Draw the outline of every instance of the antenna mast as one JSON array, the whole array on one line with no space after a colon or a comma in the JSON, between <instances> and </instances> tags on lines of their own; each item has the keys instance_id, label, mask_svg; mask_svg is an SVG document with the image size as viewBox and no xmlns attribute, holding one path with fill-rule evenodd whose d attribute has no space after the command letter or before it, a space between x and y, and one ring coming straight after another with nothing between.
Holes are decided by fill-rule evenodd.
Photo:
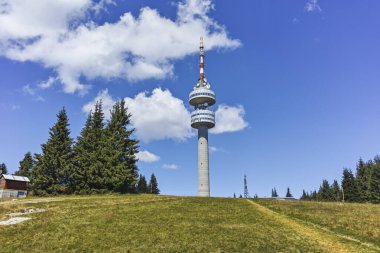
<instances>
[{"instance_id":1,"label":"antenna mast","mask_svg":"<svg viewBox=\"0 0 380 253\"><path fill-rule=\"evenodd\" d=\"M200 37L200 53L199 58L200 58L199 60L200 64L199 68L200 66L200 75L201 85L204 85L204 76L205 78L204 69L204 50L203 41L203 37Z\"/></svg>"},{"instance_id":2,"label":"antenna mast","mask_svg":"<svg viewBox=\"0 0 380 253\"><path fill-rule=\"evenodd\" d=\"M247 186L247 182L246 175L244 175L244 198L249 198L248 187Z\"/></svg>"}]
</instances>

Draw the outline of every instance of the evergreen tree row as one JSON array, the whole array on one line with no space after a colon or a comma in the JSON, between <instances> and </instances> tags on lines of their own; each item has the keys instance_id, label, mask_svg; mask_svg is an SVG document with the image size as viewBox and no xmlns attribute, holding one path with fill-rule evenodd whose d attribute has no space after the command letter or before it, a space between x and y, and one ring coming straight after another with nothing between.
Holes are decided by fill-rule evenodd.
<instances>
[{"instance_id":1,"label":"evergreen tree row","mask_svg":"<svg viewBox=\"0 0 380 253\"><path fill-rule=\"evenodd\" d=\"M130 128L130 122L131 114L127 112L124 100L120 100L112 107L110 120L105 123L101 100L97 102L93 111L89 113L85 125L75 143L70 136L68 118L64 107L57 115L57 122L50 128L48 141L42 145L42 152L34 157L28 152L20 163L19 169L14 175L26 176L30 178L34 195L82 194L113 192L128 193L137 193L138 172L136 155L138 151L138 141L130 137L135 130ZM158 194L159 192L156 178L153 174L148 187L154 190L149 192Z\"/></svg>"},{"instance_id":2,"label":"evergreen tree row","mask_svg":"<svg viewBox=\"0 0 380 253\"><path fill-rule=\"evenodd\" d=\"M152 174L150 180L149 184L148 185L145 176L140 174L139 179L137 186L137 192L139 193L158 194L160 193L160 189L159 191L157 180L154 174Z\"/></svg>"},{"instance_id":3,"label":"evergreen tree row","mask_svg":"<svg viewBox=\"0 0 380 253\"><path fill-rule=\"evenodd\" d=\"M278 198L279 196L277 192L276 188L273 188L271 192L271 197L274 198ZM290 189L291 188L287 187L287 191L285 197L290 198L294 197L293 196L290 191Z\"/></svg>"},{"instance_id":4,"label":"evergreen tree row","mask_svg":"<svg viewBox=\"0 0 380 253\"><path fill-rule=\"evenodd\" d=\"M342 194L341 189L337 181L338 180L334 180L331 186L327 180L323 180L322 184L317 192L315 189L314 191L306 192L304 189L302 195L300 198L302 200L325 201L341 201L342 199Z\"/></svg>"},{"instance_id":5,"label":"evergreen tree row","mask_svg":"<svg viewBox=\"0 0 380 253\"><path fill-rule=\"evenodd\" d=\"M356 167L356 175L351 170L346 168L343 171L341 186L340 187L336 179L330 186L328 181L324 179L318 191L313 191L308 193L304 190L300 200L330 201L364 202L380 203L380 157L376 155L375 159L364 162L361 158Z\"/></svg>"}]
</instances>

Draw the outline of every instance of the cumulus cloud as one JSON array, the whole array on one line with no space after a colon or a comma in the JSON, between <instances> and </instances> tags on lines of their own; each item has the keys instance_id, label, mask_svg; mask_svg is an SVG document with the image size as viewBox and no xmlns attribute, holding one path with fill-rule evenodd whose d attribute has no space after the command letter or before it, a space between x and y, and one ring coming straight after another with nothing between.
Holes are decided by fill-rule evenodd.
<instances>
[{"instance_id":1,"label":"cumulus cloud","mask_svg":"<svg viewBox=\"0 0 380 253\"><path fill-rule=\"evenodd\" d=\"M198 36L204 36L206 43L206 50L218 48L237 48L240 44L239 40L229 38L225 28L207 15L213 7L211 0L186 0L177 4L177 15L173 20L160 15L158 11L148 7L142 8L137 16L133 16L131 12L124 12L117 21L98 24L91 19L93 13L105 9L107 5L116 3L109 0L102 0L95 3L90 0L67 1L63 0L36 0L32 1L14 0L0 0L0 54L12 60L37 62L56 72L57 78L63 85L64 92L85 94L90 87L88 83L81 83L81 77L85 77L88 82L99 77L107 79L116 77L136 81L152 78L161 79L173 75L174 61L197 52Z\"/></svg>"},{"instance_id":2,"label":"cumulus cloud","mask_svg":"<svg viewBox=\"0 0 380 253\"><path fill-rule=\"evenodd\" d=\"M101 90L94 99L83 106L82 109L83 112L88 113L95 108L95 106L96 102L101 100L102 102L103 110L105 119L109 119L110 117L110 112L112 108L116 101L112 97L108 92L108 89L104 89L106 90Z\"/></svg>"},{"instance_id":3,"label":"cumulus cloud","mask_svg":"<svg viewBox=\"0 0 380 253\"><path fill-rule=\"evenodd\" d=\"M162 168L174 170L178 169L178 165L174 164L163 164Z\"/></svg>"},{"instance_id":4,"label":"cumulus cloud","mask_svg":"<svg viewBox=\"0 0 380 253\"><path fill-rule=\"evenodd\" d=\"M305 11L310 12L315 12L313 11L321 12L322 10L320 6L319 5L317 0L310 0L306 3L305 7Z\"/></svg>"},{"instance_id":5,"label":"cumulus cloud","mask_svg":"<svg viewBox=\"0 0 380 253\"><path fill-rule=\"evenodd\" d=\"M148 142L152 140L173 139L178 141L182 141L192 136L192 133L190 125L190 113L186 108L183 101L173 96L169 90L164 90L160 88L155 88L150 95L148 93L144 92L138 94L133 98L125 97L125 102L132 116L131 120L132 124L136 129L136 135L143 141Z\"/></svg>"},{"instance_id":6,"label":"cumulus cloud","mask_svg":"<svg viewBox=\"0 0 380 253\"><path fill-rule=\"evenodd\" d=\"M141 161L146 163L150 163L155 162L160 160L160 157L146 150L142 151L139 151L136 155L140 162Z\"/></svg>"},{"instance_id":7,"label":"cumulus cloud","mask_svg":"<svg viewBox=\"0 0 380 253\"><path fill-rule=\"evenodd\" d=\"M190 113L185 106L182 100L172 95L170 91L166 89L156 88L151 93L145 92L138 93L135 97L126 97L124 100L129 112L132 114L131 123L134 128L138 139L147 142L157 140L170 139L178 141L183 141L195 135L190 126ZM234 132L242 130L249 125L244 119L245 111L242 105L237 106L219 105L215 113L216 120L216 124L215 128L211 129L210 133L215 134L219 134L227 132ZM107 89L100 91L94 99L83 106L81 111L88 113L94 108L96 101L102 100L105 118L109 119L112 107L116 101L109 93ZM210 152L223 150L215 148L215 151L210 148Z\"/></svg>"},{"instance_id":8,"label":"cumulus cloud","mask_svg":"<svg viewBox=\"0 0 380 253\"><path fill-rule=\"evenodd\" d=\"M236 106L230 106L222 104L218 106L218 108L215 113L215 117L216 123L215 127L210 130L211 133L215 134L219 134L227 132L234 132L242 130L248 126L248 124L245 120L244 118L245 112L244 107L240 105Z\"/></svg>"}]
</instances>

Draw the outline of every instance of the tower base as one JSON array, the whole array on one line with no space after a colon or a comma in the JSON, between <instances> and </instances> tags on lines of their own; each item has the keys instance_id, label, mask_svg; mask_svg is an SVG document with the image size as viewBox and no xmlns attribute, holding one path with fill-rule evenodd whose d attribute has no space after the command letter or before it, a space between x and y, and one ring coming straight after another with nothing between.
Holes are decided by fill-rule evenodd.
<instances>
[{"instance_id":1,"label":"tower base","mask_svg":"<svg viewBox=\"0 0 380 253\"><path fill-rule=\"evenodd\" d=\"M208 130L207 126L202 126L198 128L198 196L203 197L210 197L210 193L209 172L209 165L208 142Z\"/></svg>"}]
</instances>

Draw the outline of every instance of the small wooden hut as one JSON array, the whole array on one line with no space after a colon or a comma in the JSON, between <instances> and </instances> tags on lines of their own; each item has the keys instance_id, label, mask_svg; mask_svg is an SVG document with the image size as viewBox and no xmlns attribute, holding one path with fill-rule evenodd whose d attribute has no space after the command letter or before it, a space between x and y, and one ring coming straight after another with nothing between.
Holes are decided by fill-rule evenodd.
<instances>
[{"instance_id":1,"label":"small wooden hut","mask_svg":"<svg viewBox=\"0 0 380 253\"><path fill-rule=\"evenodd\" d=\"M9 175L4 174L0 175L0 198L19 198L26 197L27 195L27 187L30 180L26 177L10 175Z\"/></svg>"}]
</instances>

